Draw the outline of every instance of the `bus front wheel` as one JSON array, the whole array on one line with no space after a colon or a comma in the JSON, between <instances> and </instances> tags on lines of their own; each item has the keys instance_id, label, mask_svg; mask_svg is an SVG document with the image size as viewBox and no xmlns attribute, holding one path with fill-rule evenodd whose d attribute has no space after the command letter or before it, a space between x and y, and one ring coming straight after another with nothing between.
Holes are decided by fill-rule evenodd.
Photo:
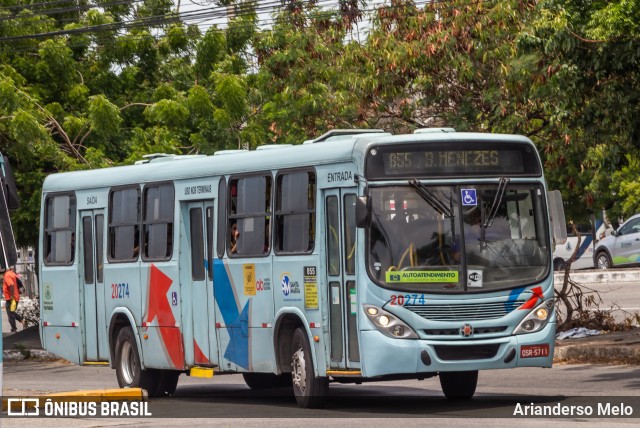
<instances>
[{"instance_id":1,"label":"bus front wheel","mask_svg":"<svg viewBox=\"0 0 640 428\"><path fill-rule=\"evenodd\" d=\"M297 328L294 332L292 340L292 362L291 360L293 390L298 406L304 408L316 408L320 407L324 404L328 390L328 379L325 377L316 377L312 357L310 345L305 330L301 328Z\"/></svg>"},{"instance_id":2,"label":"bus front wheel","mask_svg":"<svg viewBox=\"0 0 640 428\"><path fill-rule=\"evenodd\" d=\"M449 399L469 399L473 397L476 389L478 377L478 370L474 371L452 372L440 372L439 375L440 382L444 395Z\"/></svg>"},{"instance_id":3,"label":"bus front wheel","mask_svg":"<svg viewBox=\"0 0 640 428\"><path fill-rule=\"evenodd\" d=\"M115 354L116 362L115 366L118 383L121 388L141 388L146 390L150 396L155 396L158 389L159 376L154 370L143 370L141 364L133 331L130 327L124 327L119 332L116 341L116 345Z\"/></svg>"}]
</instances>

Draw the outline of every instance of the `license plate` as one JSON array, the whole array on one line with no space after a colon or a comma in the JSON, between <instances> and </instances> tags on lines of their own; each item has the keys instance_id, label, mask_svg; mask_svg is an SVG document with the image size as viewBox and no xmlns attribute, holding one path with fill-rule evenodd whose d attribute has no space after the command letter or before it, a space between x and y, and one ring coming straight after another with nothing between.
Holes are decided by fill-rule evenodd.
<instances>
[{"instance_id":1,"label":"license plate","mask_svg":"<svg viewBox=\"0 0 640 428\"><path fill-rule=\"evenodd\" d=\"M520 348L520 358L526 358L549 357L549 344L541 344L537 345L522 345Z\"/></svg>"}]
</instances>

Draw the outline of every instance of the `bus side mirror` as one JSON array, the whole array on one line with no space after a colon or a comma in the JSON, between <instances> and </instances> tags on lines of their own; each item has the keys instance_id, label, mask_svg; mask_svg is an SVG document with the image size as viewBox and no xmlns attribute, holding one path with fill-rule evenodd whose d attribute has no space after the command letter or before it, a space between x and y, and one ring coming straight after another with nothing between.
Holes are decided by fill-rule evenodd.
<instances>
[{"instance_id":1,"label":"bus side mirror","mask_svg":"<svg viewBox=\"0 0 640 428\"><path fill-rule=\"evenodd\" d=\"M558 244L564 244L567 239L567 234L566 223L562 198L559 190L548 191L548 200L550 221L553 234L554 246Z\"/></svg>"},{"instance_id":2,"label":"bus side mirror","mask_svg":"<svg viewBox=\"0 0 640 428\"><path fill-rule=\"evenodd\" d=\"M355 214L356 218L356 227L360 228L364 228L368 227L371 221L371 215L370 202L369 197L365 196L360 196L356 198Z\"/></svg>"}]
</instances>

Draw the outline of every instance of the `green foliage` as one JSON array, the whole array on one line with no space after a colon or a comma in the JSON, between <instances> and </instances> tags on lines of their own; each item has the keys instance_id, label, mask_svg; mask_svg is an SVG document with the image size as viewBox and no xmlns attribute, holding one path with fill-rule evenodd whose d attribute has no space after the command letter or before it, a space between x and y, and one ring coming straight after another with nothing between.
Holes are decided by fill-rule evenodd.
<instances>
[{"instance_id":1,"label":"green foliage","mask_svg":"<svg viewBox=\"0 0 640 428\"><path fill-rule=\"evenodd\" d=\"M640 204L640 199L631 202L620 197L635 199L634 192L629 192L623 176L619 176L619 182L610 180L614 173L623 170L634 158L640 145L640 95L638 62L640 58L640 30L636 19L640 5L639 1L605 2L584 2L576 0L541 1L538 14L531 28L528 50L536 52L547 71L545 78L534 86L533 98L540 100L547 96L549 101L541 104L543 117L548 118L549 128L540 135L540 143L544 150L550 182L561 189L565 198L569 201L569 212L578 212L588 207L593 209L612 208L612 213L620 214Z\"/></svg>"},{"instance_id":2,"label":"green foliage","mask_svg":"<svg viewBox=\"0 0 640 428\"><path fill-rule=\"evenodd\" d=\"M167 99L163 99L153 105L145 110L145 114L151 123L155 123L159 125L163 124L169 128L180 128L186 123L189 113L187 108L182 104L176 101Z\"/></svg>"},{"instance_id":3,"label":"green foliage","mask_svg":"<svg viewBox=\"0 0 640 428\"><path fill-rule=\"evenodd\" d=\"M11 122L9 130L10 137L22 146L27 146L40 143L47 141L50 137L48 132L44 126L40 124L36 117L34 117L31 113L21 109L18 109L15 113Z\"/></svg>"},{"instance_id":4,"label":"green foliage","mask_svg":"<svg viewBox=\"0 0 640 428\"><path fill-rule=\"evenodd\" d=\"M95 132L106 138L113 136L119 133L120 126L122 121L118 107L112 103L102 95L97 95L90 98L88 113L92 128Z\"/></svg>"}]
</instances>

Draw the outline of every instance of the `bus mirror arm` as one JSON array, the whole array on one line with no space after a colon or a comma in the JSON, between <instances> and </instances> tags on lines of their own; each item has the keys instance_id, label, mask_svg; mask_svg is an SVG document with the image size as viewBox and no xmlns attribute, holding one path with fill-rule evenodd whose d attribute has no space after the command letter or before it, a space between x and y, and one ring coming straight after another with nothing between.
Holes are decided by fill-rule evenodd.
<instances>
[{"instance_id":1,"label":"bus mirror arm","mask_svg":"<svg viewBox=\"0 0 640 428\"><path fill-rule=\"evenodd\" d=\"M361 228L365 228L369 226L371 222L371 204L369 196L358 196L356 199L355 213L356 219L356 227Z\"/></svg>"}]
</instances>

